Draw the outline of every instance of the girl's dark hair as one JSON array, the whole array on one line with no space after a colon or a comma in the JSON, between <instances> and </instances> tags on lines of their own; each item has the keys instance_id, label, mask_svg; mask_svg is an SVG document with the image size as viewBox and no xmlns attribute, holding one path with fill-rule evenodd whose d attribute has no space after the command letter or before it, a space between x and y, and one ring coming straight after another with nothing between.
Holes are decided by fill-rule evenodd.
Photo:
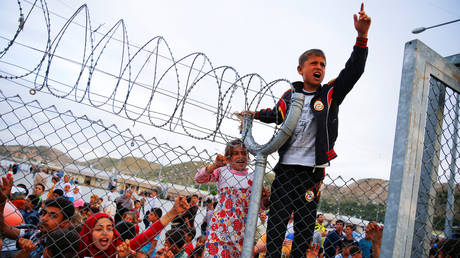
<instances>
[{"instance_id":1,"label":"girl's dark hair","mask_svg":"<svg viewBox=\"0 0 460 258\"><path fill-rule=\"evenodd\" d=\"M124 241L128 239L132 239L135 238L136 234L136 230L135 225L129 222L125 221L120 221L115 225L115 229L119 232L120 236L120 238Z\"/></svg>"},{"instance_id":2,"label":"girl's dark hair","mask_svg":"<svg viewBox=\"0 0 460 258\"><path fill-rule=\"evenodd\" d=\"M233 149L240 146L246 149L246 148L242 140L240 139L236 139L227 143L225 150L225 156L226 158L230 158L232 155Z\"/></svg>"}]
</instances>

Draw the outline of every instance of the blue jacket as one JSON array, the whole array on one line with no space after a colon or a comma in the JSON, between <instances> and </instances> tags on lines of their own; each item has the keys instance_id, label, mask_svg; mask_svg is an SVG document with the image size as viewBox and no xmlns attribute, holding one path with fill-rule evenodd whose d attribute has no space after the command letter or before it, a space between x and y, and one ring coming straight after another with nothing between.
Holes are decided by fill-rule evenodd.
<instances>
[{"instance_id":1,"label":"blue jacket","mask_svg":"<svg viewBox=\"0 0 460 258\"><path fill-rule=\"evenodd\" d=\"M327 257L335 257L336 253L336 249L341 246L342 240L343 240L343 236L340 236L337 232L336 230L332 231L327 235L327 236L324 242L324 256Z\"/></svg>"}]
</instances>

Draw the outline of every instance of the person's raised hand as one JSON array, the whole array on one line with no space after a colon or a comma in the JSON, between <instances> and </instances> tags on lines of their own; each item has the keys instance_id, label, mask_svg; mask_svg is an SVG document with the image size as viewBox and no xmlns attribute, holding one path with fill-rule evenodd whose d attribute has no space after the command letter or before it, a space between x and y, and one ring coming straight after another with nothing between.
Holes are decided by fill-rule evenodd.
<instances>
[{"instance_id":1,"label":"person's raised hand","mask_svg":"<svg viewBox=\"0 0 460 258\"><path fill-rule=\"evenodd\" d=\"M34 244L32 240L23 238L20 238L18 241L19 246L28 253L29 253L36 249L37 248L35 244Z\"/></svg>"},{"instance_id":2,"label":"person's raised hand","mask_svg":"<svg viewBox=\"0 0 460 258\"><path fill-rule=\"evenodd\" d=\"M0 202L4 202L9 198L13 184L13 177L9 175L5 177L2 177L2 183L0 186Z\"/></svg>"},{"instance_id":3,"label":"person's raised hand","mask_svg":"<svg viewBox=\"0 0 460 258\"><path fill-rule=\"evenodd\" d=\"M183 213L190 208L190 207L185 197L184 196L180 196L178 197L177 197L174 204L174 208L178 214L182 214Z\"/></svg>"},{"instance_id":4,"label":"person's raised hand","mask_svg":"<svg viewBox=\"0 0 460 258\"><path fill-rule=\"evenodd\" d=\"M369 27L370 29L371 19L369 16L368 17L364 10L364 5L362 2L361 7L359 13L359 17L355 14L353 15L354 19L354 24L355 28L358 33L358 37L365 38L367 38Z\"/></svg>"},{"instance_id":5,"label":"person's raised hand","mask_svg":"<svg viewBox=\"0 0 460 258\"><path fill-rule=\"evenodd\" d=\"M131 249L129 245L129 240L125 240L123 243L118 246L117 245L117 249L118 257L123 257L121 258L127 257L131 254L134 255L137 253Z\"/></svg>"},{"instance_id":6,"label":"person's raised hand","mask_svg":"<svg viewBox=\"0 0 460 258\"><path fill-rule=\"evenodd\" d=\"M379 226L374 220L374 222L370 222L368 226L368 231L365 233L370 235L368 236L370 237L372 242L376 244L380 244L382 239L383 231L383 226Z\"/></svg>"},{"instance_id":7,"label":"person's raised hand","mask_svg":"<svg viewBox=\"0 0 460 258\"><path fill-rule=\"evenodd\" d=\"M306 258L314 258L318 257L318 255L320 247L319 245L315 243L311 243L309 248L307 249Z\"/></svg>"}]
</instances>

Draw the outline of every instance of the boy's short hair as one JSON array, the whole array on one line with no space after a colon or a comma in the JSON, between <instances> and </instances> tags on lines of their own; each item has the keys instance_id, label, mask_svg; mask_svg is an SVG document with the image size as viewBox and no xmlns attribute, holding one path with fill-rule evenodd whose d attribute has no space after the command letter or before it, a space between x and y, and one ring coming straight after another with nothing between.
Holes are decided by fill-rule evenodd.
<instances>
[{"instance_id":1,"label":"boy's short hair","mask_svg":"<svg viewBox=\"0 0 460 258\"><path fill-rule=\"evenodd\" d=\"M38 182L40 183L36 183L35 186L41 186L43 191L45 191L45 187L42 183Z\"/></svg>"},{"instance_id":2,"label":"boy's short hair","mask_svg":"<svg viewBox=\"0 0 460 258\"><path fill-rule=\"evenodd\" d=\"M154 213L157 217L157 218L161 218L162 214L162 212L161 208L152 208L150 211L150 213Z\"/></svg>"},{"instance_id":3,"label":"boy's short hair","mask_svg":"<svg viewBox=\"0 0 460 258\"><path fill-rule=\"evenodd\" d=\"M306 61L312 56L316 56L323 57L325 61L326 59L325 55L323 51L319 49L312 49L305 51L299 58L299 66L301 66L302 67L305 62Z\"/></svg>"},{"instance_id":4,"label":"boy's short hair","mask_svg":"<svg viewBox=\"0 0 460 258\"><path fill-rule=\"evenodd\" d=\"M166 240L172 245L176 245L176 247L180 249L183 248L183 247L185 243L185 235L184 231L178 228L175 228L170 230L165 233Z\"/></svg>"},{"instance_id":5,"label":"boy's short hair","mask_svg":"<svg viewBox=\"0 0 460 258\"><path fill-rule=\"evenodd\" d=\"M225 157L230 158L232 155L233 148L240 146L246 149L246 148L242 140L240 139L236 139L227 143L225 150Z\"/></svg>"},{"instance_id":6,"label":"boy's short hair","mask_svg":"<svg viewBox=\"0 0 460 258\"><path fill-rule=\"evenodd\" d=\"M64 194L63 190L59 189L55 189L53 192L53 194L56 194L61 197L61 196L65 195Z\"/></svg>"},{"instance_id":7,"label":"boy's short hair","mask_svg":"<svg viewBox=\"0 0 460 258\"><path fill-rule=\"evenodd\" d=\"M27 197L30 201L34 207L37 206L40 200L37 195L32 194Z\"/></svg>"},{"instance_id":8,"label":"boy's short hair","mask_svg":"<svg viewBox=\"0 0 460 258\"><path fill-rule=\"evenodd\" d=\"M59 258L78 257L78 253L80 242L80 237L77 231L73 230L63 229L58 228L47 233L45 240L45 247L50 253L51 251L51 256L55 258Z\"/></svg>"},{"instance_id":9,"label":"boy's short hair","mask_svg":"<svg viewBox=\"0 0 460 258\"><path fill-rule=\"evenodd\" d=\"M342 223L340 224L344 225L344 221L339 219L339 220L336 221L336 226L338 223Z\"/></svg>"},{"instance_id":10,"label":"boy's short hair","mask_svg":"<svg viewBox=\"0 0 460 258\"><path fill-rule=\"evenodd\" d=\"M196 229L194 228L187 228L185 231L186 234L193 237L191 238L194 239L196 235Z\"/></svg>"},{"instance_id":11,"label":"boy's short hair","mask_svg":"<svg viewBox=\"0 0 460 258\"><path fill-rule=\"evenodd\" d=\"M361 249L357 246L356 245L352 245L350 249L350 255L353 255L361 253Z\"/></svg>"},{"instance_id":12,"label":"boy's short hair","mask_svg":"<svg viewBox=\"0 0 460 258\"><path fill-rule=\"evenodd\" d=\"M125 213L124 211L122 218L125 218L126 216L130 216L134 218L135 219L136 218L136 214L132 211L126 211Z\"/></svg>"},{"instance_id":13,"label":"boy's short hair","mask_svg":"<svg viewBox=\"0 0 460 258\"><path fill-rule=\"evenodd\" d=\"M90 209L93 214L98 213L100 212L100 208L95 206L91 207L90 208Z\"/></svg>"},{"instance_id":14,"label":"boy's short hair","mask_svg":"<svg viewBox=\"0 0 460 258\"><path fill-rule=\"evenodd\" d=\"M63 212L64 219L68 220L74 215L75 211L75 209L73 203L69 200L63 197L56 197L58 198L54 198L46 200L44 204L45 207L54 207L59 209Z\"/></svg>"},{"instance_id":15,"label":"boy's short hair","mask_svg":"<svg viewBox=\"0 0 460 258\"><path fill-rule=\"evenodd\" d=\"M136 234L136 229L133 223L132 223L125 221L120 221L115 225L115 229L119 232L121 239L124 241L128 239L132 239L135 238Z\"/></svg>"}]
</instances>

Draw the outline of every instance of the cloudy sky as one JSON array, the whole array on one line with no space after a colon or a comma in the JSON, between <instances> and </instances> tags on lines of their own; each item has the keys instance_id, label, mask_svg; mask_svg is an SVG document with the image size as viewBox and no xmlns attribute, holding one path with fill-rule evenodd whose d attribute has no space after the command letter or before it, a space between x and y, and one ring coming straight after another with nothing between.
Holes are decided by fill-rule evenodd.
<instances>
[{"instance_id":1,"label":"cloudy sky","mask_svg":"<svg viewBox=\"0 0 460 258\"><path fill-rule=\"evenodd\" d=\"M213 67L231 66L241 75L257 73L267 82L283 79L294 81L301 79L296 70L298 56L304 51L311 48L322 48L327 55L326 82L336 77L350 55L356 37L352 15L358 12L361 1L350 0L312 1L164 1L142 0L136 1L104 0L86 2L90 16L91 30L98 30L94 35L94 42L98 42L120 19L124 20L132 54L136 52L136 46L142 46L156 36L162 36L166 41L176 61L193 52L205 53ZM339 136L335 149L338 155L327 172L334 177L341 175L345 178L389 178L393 145L403 57L404 43L417 38L444 57L460 53L460 22L429 30L417 35L410 33L415 27L426 27L460 18L460 2L456 0L430 0L386 1L364 0L365 10L373 20L369 33L369 53L365 73L341 106ZM122 128L129 128L138 133L156 138L173 146L194 146L214 152L222 152L223 145L207 141L198 141L124 119L111 116L86 106L78 106L72 102L50 96L47 89L34 96L29 96L27 87L32 87L35 76L29 75L20 87L9 80L0 80L0 88L6 95L19 94L26 99L37 98L44 103L60 105L62 110L71 109L80 114L86 114L95 120L102 119L107 124L115 123ZM44 49L47 41L46 18L38 1L35 8L16 42L28 47L16 45L0 58L0 69L2 73L18 74L25 71L13 65L28 69L35 67L42 56L31 48ZM54 45L59 45L54 53L69 60L53 60L49 77L71 85L75 84L86 43L90 45L81 26L87 23L83 10L69 26L60 42L54 41ZM68 18L85 2L76 0L47 0L50 17L51 40L55 39ZM16 1L0 1L0 45L3 50L16 31L19 9ZM202 107L216 107L218 95L217 84L203 82L191 92L188 101ZM100 70L115 73L120 72L120 52L115 43L108 43L98 66ZM202 114L199 108L189 105L183 113L184 119L201 127L213 128L215 121L211 115ZM92 83L94 92L107 97L113 91L115 83L104 77L101 73ZM146 88L132 90L131 102L144 106L150 93ZM242 91L236 91L228 108L231 112L242 110L244 101ZM165 68L170 60L170 52L163 43L157 48L161 55L158 62ZM166 115L174 108L176 103L164 97L155 102L158 109L165 108ZM178 84L170 74L159 87L173 92ZM271 132L259 124L254 130L259 130L256 139L262 142L270 138ZM151 71L142 73L137 79L138 84L152 85ZM235 121L229 120L225 124L225 133L234 136L238 135ZM273 95L281 95L288 87L286 83L277 83L273 88ZM30 10L34 0L20 1L25 14ZM179 85L183 93L186 88L187 76L181 73ZM175 122L164 128L183 132ZM120 39L123 35L120 30L114 32L113 37ZM185 67L192 66L191 58L184 60ZM267 98L261 103L270 106L273 100ZM55 84L54 94L63 94ZM257 89L258 82L252 82L251 88ZM37 72L42 75L46 72L44 67ZM153 49L156 45L152 43L146 49ZM203 138L204 134L191 132ZM136 117L134 111L127 116ZM140 62L132 65L140 67ZM111 110L106 105L102 109Z\"/></svg>"}]
</instances>

